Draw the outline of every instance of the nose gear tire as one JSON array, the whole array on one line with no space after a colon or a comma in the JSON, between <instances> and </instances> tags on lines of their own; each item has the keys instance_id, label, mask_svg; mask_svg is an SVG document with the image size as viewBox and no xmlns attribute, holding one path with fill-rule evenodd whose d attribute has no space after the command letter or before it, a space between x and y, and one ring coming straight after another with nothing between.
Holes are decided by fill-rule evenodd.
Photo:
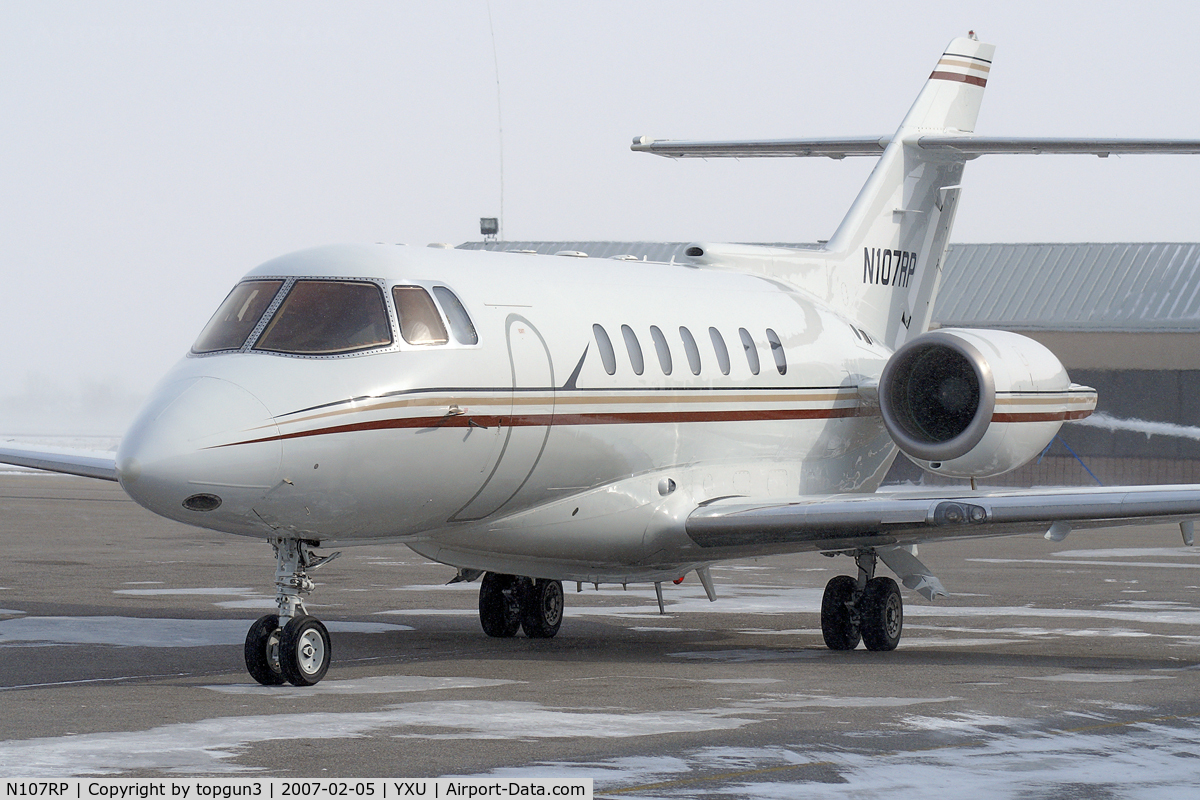
<instances>
[{"instance_id":1,"label":"nose gear tire","mask_svg":"<svg viewBox=\"0 0 1200 800\"><path fill-rule=\"evenodd\" d=\"M331 643L327 628L315 617L305 615L293 617L283 629L279 645L279 661L281 672L288 682L296 686L311 686L319 682L325 675L330 663Z\"/></svg>"},{"instance_id":2,"label":"nose gear tire","mask_svg":"<svg viewBox=\"0 0 1200 800\"><path fill-rule=\"evenodd\" d=\"M261 617L252 625L246 636L244 652L245 664L250 675L259 683L266 686L281 685L287 681L280 668L279 653L280 632L278 615L269 614Z\"/></svg>"}]
</instances>

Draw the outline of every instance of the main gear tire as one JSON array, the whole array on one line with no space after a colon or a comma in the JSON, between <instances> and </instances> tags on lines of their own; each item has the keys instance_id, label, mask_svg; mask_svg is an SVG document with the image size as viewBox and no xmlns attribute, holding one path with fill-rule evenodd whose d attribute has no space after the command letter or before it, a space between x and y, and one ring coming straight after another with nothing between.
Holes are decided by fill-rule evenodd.
<instances>
[{"instance_id":1,"label":"main gear tire","mask_svg":"<svg viewBox=\"0 0 1200 800\"><path fill-rule=\"evenodd\" d=\"M876 577L868 582L858 604L862 640L868 649L874 651L890 651L896 649L901 638L903 625L903 600L895 580L885 577Z\"/></svg>"},{"instance_id":2,"label":"main gear tire","mask_svg":"<svg viewBox=\"0 0 1200 800\"><path fill-rule=\"evenodd\" d=\"M861 638L857 616L853 609L854 594L857 590L857 580L850 576L840 575L833 578L828 582L823 595L821 610L821 626L823 638L826 645L830 650L848 651L857 648Z\"/></svg>"},{"instance_id":3,"label":"main gear tire","mask_svg":"<svg viewBox=\"0 0 1200 800\"><path fill-rule=\"evenodd\" d=\"M523 595L521 605L521 626L528 638L551 638L556 635L562 623L564 607L564 595L561 582L556 580L540 580L524 579L522 583L523 587Z\"/></svg>"},{"instance_id":4,"label":"main gear tire","mask_svg":"<svg viewBox=\"0 0 1200 800\"><path fill-rule=\"evenodd\" d=\"M516 576L487 572L481 582L479 596L479 617L482 628L488 636L499 638L508 638L514 636L521 629L522 615L522 601Z\"/></svg>"}]
</instances>

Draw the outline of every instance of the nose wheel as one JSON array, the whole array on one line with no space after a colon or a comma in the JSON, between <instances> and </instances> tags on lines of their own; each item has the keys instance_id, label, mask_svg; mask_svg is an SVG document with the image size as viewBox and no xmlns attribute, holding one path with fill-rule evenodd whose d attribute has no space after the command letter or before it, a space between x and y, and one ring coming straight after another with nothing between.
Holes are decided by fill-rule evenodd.
<instances>
[{"instance_id":1,"label":"nose wheel","mask_svg":"<svg viewBox=\"0 0 1200 800\"><path fill-rule=\"evenodd\" d=\"M246 636L244 652L245 664L250 675L259 683L266 686L282 685L287 679L283 674L280 665L279 647L281 630L279 626L279 617L275 614L269 614L261 617L252 625Z\"/></svg>"},{"instance_id":2,"label":"nose wheel","mask_svg":"<svg viewBox=\"0 0 1200 800\"><path fill-rule=\"evenodd\" d=\"M244 653L247 670L258 683L267 686L275 686L287 683L297 686L311 686L320 681L326 673L330 664L331 642L327 629L317 618L306 615L292 618L284 627L280 628L278 615L268 614L258 619L247 633Z\"/></svg>"},{"instance_id":3,"label":"nose wheel","mask_svg":"<svg viewBox=\"0 0 1200 800\"><path fill-rule=\"evenodd\" d=\"M329 667L331 650L329 634L325 626L315 617L305 615L293 618L283 629L280 637L279 652L280 670L288 682L296 686L312 686L322 679Z\"/></svg>"},{"instance_id":4,"label":"nose wheel","mask_svg":"<svg viewBox=\"0 0 1200 800\"><path fill-rule=\"evenodd\" d=\"M306 543L291 539L272 540L277 560L276 579L278 614L268 614L261 617L250 627L245 640L244 657L249 676L264 686L277 686L286 682L296 686L312 686L325 676L331 660L331 640L327 629L318 619L305 613L302 597L316 588L307 573L336 558L337 553L321 558L306 548Z\"/></svg>"}]
</instances>

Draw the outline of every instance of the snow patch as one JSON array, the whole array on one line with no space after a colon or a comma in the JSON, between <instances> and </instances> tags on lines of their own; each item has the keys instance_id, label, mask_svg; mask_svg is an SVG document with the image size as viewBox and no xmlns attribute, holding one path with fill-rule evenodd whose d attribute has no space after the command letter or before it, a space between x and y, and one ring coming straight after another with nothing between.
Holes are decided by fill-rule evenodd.
<instances>
[{"instance_id":1,"label":"snow patch","mask_svg":"<svg viewBox=\"0 0 1200 800\"><path fill-rule=\"evenodd\" d=\"M260 595L258 591L247 587L233 588L210 587L212 588L168 588L146 589L123 589L113 590L113 594L140 596L218 596L233 595L237 596Z\"/></svg>"},{"instance_id":2,"label":"snow patch","mask_svg":"<svg viewBox=\"0 0 1200 800\"><path fill-rule=\"evenodd\" d=\"M815 650L770 650L748 649L731 649L729 650L703 651L691 651L668 653L671 657L695 660L718 661L728 663L744 663L760 661L785 661L818 658L822 657L829 651Z\"/></svg>"},{"instance_id":3,"label":"snow patch","mask_svg":"<svg viewBox=\"0 0 1200 800\"><path fill-rule=\"evenodd\" d=\"M517 681L477 678L409 676L398 675L373 677L354 680L325 680L312 687L295 687L289 686L269 687L256 684L210 685L203 688L223 694L268 696L282 698L310 697L314 695L352 695L383 694L437 691L452 689L478 689L518 683Z\"/></svg>"},{"instance_id":4,"label":"snow patch","mask_svg":"<svg viewBox=\"0 0 1200 800\"><path fill-rule=\"evenodd\" d=\"M313 739L352 738L393 730L401 738L543 739L548 738L623 738L734 729L753 723L752 719L730 716L719 710L639 713L551 709L530 702L493 702L474 700L459 702L427 702L401 705L374 712L281 714L218 718L163 726L143 731L111 732L0 742L0 774L36 778L87 775L116 775L133 770L156 771L177 774L238 774L250 769L232 761L246 746L265 741L294 741L310 731Z\"/></svg>"},{"instance_id":5,"label":"snow patch","mask_svg":"<svg viewBox=\"0 0 1200 800\"><path fill-rule=\"evenodd\" d=\"M1086 673L1063 673L1058 675L1033 677L1034 676L1019 676L1031 680L1058 682L1087 683L1120 683L1155 680L1172 679L1176 676L1168 675L1125 674Z\"/></svg>"}]
</instances>

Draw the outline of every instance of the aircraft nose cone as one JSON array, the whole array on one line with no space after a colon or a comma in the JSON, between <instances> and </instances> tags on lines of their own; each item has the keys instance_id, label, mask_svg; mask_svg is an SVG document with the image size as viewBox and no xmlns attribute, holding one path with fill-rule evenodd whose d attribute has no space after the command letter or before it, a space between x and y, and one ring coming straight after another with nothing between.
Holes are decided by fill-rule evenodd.
<instances>
[{"instance_id":1,"label":"aircraft nose cone","mask_svg":"<svg viewBox=\"0 0 1200 800\"><path fill-rule=\"evenodd\" d=\"M136 502L163 516L211 528L217 520L245 509L278 482L282 447L276 438L278 430L264 404L245 389L229 381L209 376L178 381L160 389L138 416L119 446L116 462L121 485Z\"/></svg>"}]
</instances>

